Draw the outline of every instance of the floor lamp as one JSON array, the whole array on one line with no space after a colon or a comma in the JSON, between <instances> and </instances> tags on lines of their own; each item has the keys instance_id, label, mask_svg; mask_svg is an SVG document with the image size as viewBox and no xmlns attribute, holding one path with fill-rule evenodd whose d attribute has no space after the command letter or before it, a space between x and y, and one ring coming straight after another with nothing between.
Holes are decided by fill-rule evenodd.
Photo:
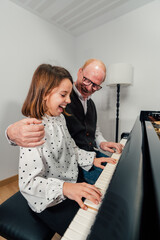
<instances>
[{"instance_id":1,"label":"floor lamp","mask_svg":"<svg viewBox=\"0 0 160 240\"><path fill-rule=\"evenodd\" d=\"M117 64L113 64L109 65L108 69L107 70L107 85L110 86L116 86L117 88L117 94L116 111L116 129L115 142L118 142L119 123L119 116L120 98L120 86L123 85L127 86L128 85L132 84L133 70L131 64L123 63L115 63Z\"/></svg>"}]
</instances>

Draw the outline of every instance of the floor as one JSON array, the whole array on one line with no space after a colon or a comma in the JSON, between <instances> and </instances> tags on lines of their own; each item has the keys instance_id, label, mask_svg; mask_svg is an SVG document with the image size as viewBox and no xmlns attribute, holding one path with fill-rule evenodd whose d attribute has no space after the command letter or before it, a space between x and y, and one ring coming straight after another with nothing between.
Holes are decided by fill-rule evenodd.
<instances>
[{"instance_id":1,"label":"floor","mask_svg":"<svg viewBox=\"0 0 160 240\"><path fill-rule=\"evenodd\" d=\"M1 186L0 184L0 204L1 204L15 193L18 191L19 191L18 182L18 180L15 180L11 182L3 185ZM61 238L61 236L56 233L52 238L51 240L60 240ZM6 240L6 239L0 236L0 240Z\"/></svg>"},{"instance_id":2,"label":"floor","mask_svg":"<svg viewBox=\"0 0 160 240\"><path fill-rule=\"evenodd\" d=\"M18 184L18 180L15 180L11 182L4 185L0 186L0 204L2 203L10 197L19 190Z\"/></svg>"}]
</instances>

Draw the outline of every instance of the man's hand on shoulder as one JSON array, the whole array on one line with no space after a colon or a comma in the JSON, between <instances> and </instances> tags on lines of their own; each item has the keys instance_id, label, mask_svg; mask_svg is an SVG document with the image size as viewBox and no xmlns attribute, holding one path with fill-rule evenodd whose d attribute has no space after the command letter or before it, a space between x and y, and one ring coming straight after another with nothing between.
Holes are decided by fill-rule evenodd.
<instances>
[{"instance_id":1,"label":"man's hand on shoulder","mask_svg":"<svg viewBox=\"0 0 160 240\"><path fill-rule=\"evenodd\" d=\"M27 118L16 122L8 127L7 131L7 135L11 141L12 141L18 145L24 147L35 147L41 145L45 142L43 139L45 133L44 128L44 127L41 123L43 122L40 120L38 120L34 118Z\"/></svg>"}]
</instances>

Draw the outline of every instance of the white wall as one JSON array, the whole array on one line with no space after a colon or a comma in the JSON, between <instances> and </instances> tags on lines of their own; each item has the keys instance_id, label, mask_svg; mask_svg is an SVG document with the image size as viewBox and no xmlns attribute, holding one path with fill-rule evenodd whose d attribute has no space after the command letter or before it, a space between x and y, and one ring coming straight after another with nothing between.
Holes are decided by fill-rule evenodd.
<instances>
[{"instance_id":1,"label":"white wall","mask_svg":"<svg viewBox=\"0 0 160 240\"><path fill-rule=\"evenodd\" d=\"M160 11L160 0L156 0L123 16L81 36L77 40L76 44L77 52L77 61L76 59L77 66L82 65L85 59L92 57L102 59L107 66L112 63L122 62L131 63L134 68L134 73L133 86L126 87L121 89L120 106L120 133L131 130L135 121L141 110L160 110L160 96L159 92L160 88ZM116 97L116 89L106 87L104 83L104 88L94 95L93 98L97 106L98 112L100 117L99 122L101 129L105 137L109 140L115 140L115 123L116 105L115 101Z\"/></svg>"},{"instance_id":2,"label":"white wall","mask_svg":"<svg viewBox=\"0 0 160 240\"><path fill-rule=\"evenodd\" d=\"M48 63L60 65L66 67L73 75L74 63L75 62L74 55L74 45L75 41L73 37L30 13L7 0L2 0L0 3L0 81L1 85L0 90L0 165L0 180L4 179L17 174L18 166L19 147L15 147L9 146L4 136L5 128L10 124L22 118L21 111L21 107L26 96L33 73L39 64L44 63Z\"/></svg>"}]
</instances>

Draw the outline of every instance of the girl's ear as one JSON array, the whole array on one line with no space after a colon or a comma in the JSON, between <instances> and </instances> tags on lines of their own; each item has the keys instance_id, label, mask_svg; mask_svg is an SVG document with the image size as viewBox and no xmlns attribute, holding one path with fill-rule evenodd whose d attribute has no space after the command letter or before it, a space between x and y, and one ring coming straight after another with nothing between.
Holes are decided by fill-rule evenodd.
<instances>
[{"instance_id":1,"label":"girl's ear","mask_svg":"<svg viewBox=\"0 0 160 240\"><path fill-rule=\"evenodd\" d=\"M46 95L46 97L45 95L43 100L46 101L48 98L49 94Z\"/></svg>"}]
</instances>

